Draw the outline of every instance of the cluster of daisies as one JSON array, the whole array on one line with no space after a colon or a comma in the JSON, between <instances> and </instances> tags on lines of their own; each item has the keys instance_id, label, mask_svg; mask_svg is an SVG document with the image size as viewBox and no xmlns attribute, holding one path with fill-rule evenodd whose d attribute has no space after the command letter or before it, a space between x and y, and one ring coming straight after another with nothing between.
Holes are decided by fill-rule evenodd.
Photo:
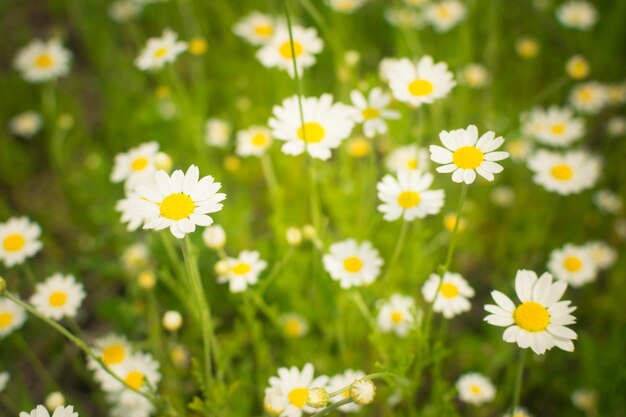
<instances>
[{"instance_id":1,"label":"cluster of daisies","mask_svg":"<svg viewBox=\"0 0 626 417\"><path fill-rule=\"evenodd\" d=\"M423 29L430 25L437 33L445 33L455 28L466 18L467 12L467 8L466 4L458 0L441 0L437 1L423 0L404 0L404 4L387 7L384 12L385 20L392 25L404 29Z\"/></svg>"}]
</instances>

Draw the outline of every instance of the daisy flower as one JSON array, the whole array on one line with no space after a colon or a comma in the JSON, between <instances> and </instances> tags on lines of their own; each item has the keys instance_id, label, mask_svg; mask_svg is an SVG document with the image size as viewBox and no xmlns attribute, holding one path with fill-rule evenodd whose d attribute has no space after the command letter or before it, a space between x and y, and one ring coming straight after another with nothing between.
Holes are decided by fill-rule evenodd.
<instances>
[{"instance_id":1,"label":"daisy flower","mask_svg":"<svg viewBox=\"0 0 626 417\"><path fill-rule=\"evenodd\" d=\"M243 157L250 156L255 156L260 157L268 150L272 143L272 139L271 132L265 126L253 126L247 129L237 132L236 137L237 143L236 154Z\"/></svg>"},{"instance_id":2,"label":"daisy flower","mask_svg":"<svg viewBox=\"0 0 626 417\"><path fill-rule=\"evenodd\" d=\"M466 8L464 4L458 0L443 0L436 3L429 3L425 9L425 15L427 19L437 32L446 32L450 30L458 24L465 18L466 12Z\"/></svg>"},{"instance_id":3,"label":"daisy flower","mask_svg":"<svg viewBox=\"0 0 626 417\"><path fill-rule=\"evenodd\" d=\"M6 336L23 325L27 317L26 312L22 307L10 300L5 298L0 298L0 339Z\"/></svg>"},{"instance_id":4,"label":"daisy flower","mask_svg":"<svg viewBox=\"0 0 626 417\"><path fill-rule=\"evenodd\" d=\"M575 55L568 59L566 63L566 72L571 79L576 80L581 80L585 78L589 75L590 71L589 64L588 60L584 57L580 55Z\"/></svg>"},{"instance_id":5,"label":"daisy flower","mask_svg":"<svg viewBox=\"0 0 626 417\"><path fill-rule=\"evenodd\" d=\"M130 191L129 194L129 198L120 199L116 204L115 211L121 213L120 223L125 224L128 231L134 231L138 229L143 225L146 220L146 217L142 215L138 215L134 208L134 200L141 197L138 193Z\"/></svg>"},{"instance_id":6,"label":"daisy flower","mask_svg":"<svg viewBox=\"0 0 626 417\"><path fill-rule=\"evenodd\" d=\"M53 80L66 75L69 71L71 58L71 54L69 50L65 49L59 40L52 39L46 42L39 40L35 40L19 50L14 62L14 66L21 74L24 79L31 82L43 82Z\"/></svg>"},{"instance_id":7,"label":"daisy flower","mask_svg":"<svg viewBox=\"0 0 626 417\"><path fill-rule=\"evenodd\" d=\"M210 226L214 221L208 214L220 211L223 206L220 202L226 198L225 194L216 192L221 188L221 183L215 182L213 176L205 176L199 180L199 171L197 166L191 165L185 174L181 170L177 170L170 176L163 170L157 171L155 175L155 184L143 184L138 186L136 190L142 198L134 198L132 210L139 216L144 217L147 221L143 228L160 230L168 228L175 237L181 239L188 233L194 232L197 226Z\"/></svg>"},{"instance_id":8,"label":"daisy flower","mask_svg":"<svg viewBox=\"0 0 626 417\"><path fill-rule=\"evenodd\" d=\"M180 54L187 50L188 46L186 42L177 40L178 35L170 29L165 29L160 37L153 37L148 39L147 44L135 61L135 65L142 70L160 69L166 64L173 63Z\"/></svg>"},{"instance_id":9,"label":"daisy flower","mask_svg":"<svg viewBox=\"0 0 626 417\"><path fill-rule=\"evenodd\" d=\"M516 306L507 296L498 291L492 291L491 295L498 305L485 305L485 310L492 314L485 317L485 321L493 325L507 328L503 334L503 340L509 343L516 343L521 348L530 348L537 354L543 354L555 346L570 352L574 350L573 340L577 339L577 334L566 326L573 324L577 321L571 314L576 308L570 305L570 301L559 301L567 288L567 284L564 280L554 282L551 274L546 272L538 278L535 272L527 270L517 270L515 282L516 293L522 303Z\"/></svg>"},{"instance_id":10,"label":"daisy flower","mask_svg":"<svg viewBox=\"0 0 626 417\"><path fill-rule=\"evenodd\" d=\"M20 412L19 417L78 417L79 415L76 411L75 413L73 406L59 406L56 408L51 416L46 408L42 405L39 405L29 413L27 412Z\"/></svg>"},{"instance_id":11,"label":"daisy flower","mask_svg":"<svg viewBox=\"0 0 626 417\"><path fill-rule=\"evenodd\" d=\"M159 370L159 363L155 360L151 354L142 352L134 352L124 362L111 368L117 376L135 391L145 391L150 387L156 387L161 378ZM102 389L107 392L112 392L129 391L135 395L139 395L123 384L111 375L107 374L107 376L102 382Z\"/></svg>"},{"instance_id":12,"label":"daisy flower","mask_svg":"<svg viewBox=\"0 0 626 417\"><path fill-rule=\"evenodd\" d=\"M496 390L490 379L479 373L466 373L457 380L456 385L460 400L466 403L477 405L488 403L494 400L496 394Z\"/></svg>"},{"instance_id":13,"label":"daisy flower","mask_svg":"<svg viewBox=\"0 0 626 417\"><path fill-rule=\"evenodd\" d=\"M94 344L93 353L97 356L107 365L111 367L115 367L124 364L130 357L132 353L132 347L125 337L114 333L110 333L97 339ZM94 364L98 364L95 361Z\"/></svg>"},{"instance_id":14,"label":"daisy flower","mask_svg":"<svg viewBox=\"0 0 626 417\"><path fill-rule=\"evenodd\" d=\"M578 288L585 284L594 281L597 275L597 266L592 257L589 249L583 246L579 246L568 244L562 248L551 251L548 263L548 268L551 273L559 279L565 281L573 287Z\"/></svg>"},{"instance_id":15,"label":"daisy flower","mask_svg":"<svg viewBox=\"0 0 626 417\"><path fill-rule=\"evenodd\" d=\"M277 372L278 376L269 377L269 386L265 391L265 399L264 403L281 404L285 407L280 413L280 417L301 417L303 413L314 413L315 409L305 405L310 388L325 387L330 379L326 376L322 376L314 377L314 368L312 364L308 363L300 370L296 367L286 368L279 368Z\"/></svg>"},{"instance_id":16,"label":"daisy flower","mask_svg":"<svg viewBox=\"0 0 626 417\"><path fill-rule=\"evenodd\" d=\"M367 99L359 90L353 90L350 95L353 106L358 110L355 121L363 124L363 131L366 137L371 138L378 134L386 134L388 129L385 119L398 119L401 115L396 111L387 109L392 98L379 87L375 87L369 93Z\"/></svg>"},{"instance_id":17,"label":"daisy flower","mask_svg":"<svg viewBox=\"0 0 626 417\"><path fill-rule=\"evenodd\" d=\"M574 109L582 113L589 114L596 114L608 104L608 95L605 86L595 81L589 81L589 82L578 84L572 88L569 96L569 100Z\"/></svg>"},{"instance_id":18,"label":"daisy flower","mask_svg":"<svg viewBox=\"0 0 626 417\"><path fill-rule=\"evenodd\" d=\"M226 261L226 266L225 273L219 275L217 279L219 283L229 283L229 289L232 293L236 293L245 291L248 285L252 285L257 283L260 273L267 268L267 262L261 259L259 251L252 251L244 250L235 258L229 257Z\"/></svg>"},{"instance_id":19,"label":"daisy flower","mask_svg":"<svg viewBox=\"0 0 626 417\"><path fill-rule=\"evenodd\" d=\"M602 211L609 214L619 214L623 207L623 202L620 196L616 193L608 189L601 189L594 193L592 197L594 204Z\"/></svg>"},{"instance_id":20,"label":"daisy flower","mask_svg":"<svg viewBox=\"0 0 626 417\"><path fill-rule=\"evenodd\" d=\"M563 26L581 30L588 30L595 25L598 18L596 10L592 4L586 1L574 0L564 3L556 9L556 15L557 19Z\"/></svg>"},{"instance_id":21,"label":"daisy flower","mask_svg":"<svg viewBox=\"0 0 626 417\"><path fill-rule=\"evenodd\" d=\"M205 127L205 136L204 140L207 145L216 147L223 148L227 146L229 141L232 129L231 125L227 121L217 118L211 118L207 120Z\"/></svg>"},{"instance_id":22,"label":"daisy flower","mask_svg":"<svg viewBox=\"0 0 626 417\"><path fill-rule=\"evenodd\" d=\"M561 153L544 150L539 150L528 158L528 167L534 173L533 181L542 186L547 190L555 192L561 195L575 194L595 186L600 174L601 164L599 158L583 150L574 150Z\"/></svg>"},{"instance_id":23,"label":"daisy flower","mask_svg":"<svg viewBox=\"0 0 626 417\"><path fill-rule=\"evenodd\" d=\"M458 129L450 131L442 131L439 136L445 148L435 145L430 146L431 159L435 162L444 165L437 168L437 172L444 173L453 172L452 180L457 183L464 182L469 185L474 182L477 173L489 181L494 181L494 174L502 172L503 166L493 161L500 161L509 157L508 152L496 151L504 142L503 137L496 137L494 132L488 131L479 137L476 125L470 125L465 129Z\"/></svg>"},{"instance_id":24,"label":"daisy flower","mask_svg":"<svg viewBox=\"0 0 626 417\"><path fill-rule=\"evenodd\" d=\"M296 25L292 26L293 46L293 51L292 48L288 28L281 24L276 30L275 34L256 54L257 59L267 68L278 68L288 72L293 79L295 75L293 63L293 55L295 55L296 66L299 75L302 76L304 69L310 67L315 64L316 60L315 55L321 52L324 45L315 28L307 28Z\"/></svg>"},{"instance_id":25,"label":"daisy flower","mask_svg":"<svg viewBox=\"0 0 626 417\"><path fill-rule=\"evenodd\" d=\"M388 301L381 305L377 319L378 326L382 333L388 333L392 332L401 337L405 337L415 326L415 321L416 307L415 302L412 297L397 294L393 294Z\"/></svg>"},{"instance_id":26,"label":"daisy flower","mask_svg":"<svg viewBox=\"0 0 626 417\"><path fill-rule=\"evenodd\" d=\"M39 240L41 233L41 229L37 223L31 222L27 217L14 217L0 224L0 259L7 268L22 263L27 259L31 257L41 250L42 244Z\"/></svg>"},{"instance_id":27,"label":"daisy flower","mask_svg":"<svg viewBox=\"0 0 626 417\"><path fill-rule=\"evenodd\" d=\"M422 13L419 12L410 8L404 7L391 6L386 8L384 11L384 16L386 21L393 26L405 29L419 29L425 27L426 21Z\"/></svg>"},{"instance_id":28,"label":"daisy flower","mask_svg":"<svg viewBox=\"0 0 626 417\"><path fill-rule=\"evenodd\" d=\"M281 105L273 107L273 116L268 123L272 131L272 137L286 142L282 146L282 152L288 155L299 155L306 151L312 157L324 160L330 159L331 150L340 146L341 142L349 136L353 128L356 110L342 103L333 103L333 97L329 94L323 94L320 98L312 97L306 97L302 99L302 108L304 124L301 123L300 114L297 96L293 96L284 100Z\"/></svg>"},{"instance_id":29,"label":"daisy flower","mask_svg":"<svg viewBox=\"0 0 626 417\"><path fill-rule=\"evenodd\" d=\"M43 282L36 285L35 292L29 300L37 310L47 317L57 320L64 318L62 317L74 318L86 295L82 284L76 282L74 276L57 273L48 278Z\"/></svg>"},{"instance_id":30,"label":"daisy flower","mask_svg":"<svg viewBox=\"0 0 626 417\"><path fill-rule=\"evenodd\" d=\"M389 81L389 85L395 98L412 106L416 107L425 103L429 104L438 99L446 97L456 84L445 62L434 63L432 56L424 56L416 64L407 59L402 59L389 62L385 71Z\"/></svg>"},{"instance_id":31,"label":"daisy flower","mask_svg":"<svg viewBox=\"0 0 626 417\"><path fill-rule=\"evenodd\" d=\"M43 120L40 114L34 111L26 111L28 112L21 113L13 117L9 122L9 131L14 135L29 139L38 133L43 125Z\"/></svg>"},{"instance_id":32,"label":"daisy flower","mask_svg":"<svg viewBox=\"0 0 626 417\"><path fill-rule=\"evenodd\" d=\"M454 273L446 272L442 282L440 276L436 274L431 274L429 278L422 287L422 295L426 301L432 303L434 299L433 312L442 313L446 319L450 319L457 315L470 310L471 305L468 299L474 296L474 291L467 282L460 274Z\"/></svg>"},{"instance_id":33,"label":"daisy flower","mask_svg":"<svg viewBox=\"0 0 626 417\"><path fill-rule=\"evenodd\" d=\"M353 382L365 378L366 373L360 370L348 369L341 373L331 377L328 386L328 392L334 392L346 387L351 386ZM358 404L353 402L337 408L338 410L347 413L354 413L359 411L363 408ZM334 403L350 397L350 389L348 389L341 394L330 399L330 403Z\"/></svg>"},{"instance_id":34,"label":"daisy flower","mask_svg":"<svg viewBox=\"0 0 626 417\"><path fill-rule=\"evenodd\" d=\"M394 172L404 170L415 170L423 172L428 171L429 165L429 155L427 150L422 148L418 149L417 145L413 144L400 147L393 150L386 159L386 165L389 170Z\"/></svg>"},{"instance_id":35,"label":"daisy flower","mask_svg":"<svg viewBox=\"0 0 626 417\"><path fill-rule=\"evenodd\" d=\"M346 289L355 286L369 285L379 276L383 261L378 252L368 240L358 244L354 239L348 239L344 241L332 244L329 249L329 254L323 255L323 262L325 270L329 273L333 280L340 281L341 288Z\"/></svg>"},{"instance_id":36,"label":"daisy flower","mask_svg":"<svg viewBox=\"0 0 626 417\"><path fill-rule=\"evenodd\" d=\"M387 175L377 184L378 198L383 202L378 207L379 211L384 214L384 219L388 221L393 221L401 217L406 221L411 221L417 218L421 218L439 213L444 203L444 190L429 190L434 178L432 174L415 171L409 171L405 170L397 172L397 178L391 175Z\"/></svg>"},{"instance_id":37,"label":"daisy flower","mask_svg":"<svg viewBox=\"0 0 626 417\"><path fill-rule=\"evenodd\" d=\"M206 228L203 233L202 236L204 242L207 247L213 249L218 250L224 247L227 238L225 231L222 226L218 225L214 225Z\"/></svg>"},{"instance_id":38,"label":"daisy flower","mask_svg":"<svg viewBox=\"0 0 626 417\"><path fill-rule=\"evenodd\" d=\"M352 13L366 4L366 0L326 0L329 6L335 11L341 13L348 14Z\"/></svg>"},{"instance_id":39,"label":"daisy flower","mask_svg":"<svg viewBox=\"0 0 626 417\"><path fill-rule=\"evenodd\" d=\"M584 247L589 253L591 257L597 268L601 270L605 270L613 266L617 260L618 254L616 250L605 242L601 241L593 241L595 242L590 242L584 245Z\"/></svg>"},{"instance_id":40,"label":"daisy flower","mask_svg":"<svg viewBox=\"0 0 626 417\"><path fill-rule=\"evenodd\" d=\"M475 63L471 63L466 66L462 69L460 79L462 83L472 88L481 88L487 85L489 81L489 73L487 69L484 65Z\"/></svg>"},{"instance_id":41,"label":"daisy flower","mask_svg":"<svg viewBox=\"0 0 626 417\"><path fill-rule=\"evenodd\" d=\"M286 313L280 317L280 321L282 326L283 333L287 336L291 338L297 338L305 336L308 332L309 328L309 325L305 318L298 314L294 313Z\"/></svg>"},{"instance_id":42,"label":"daisy flower","mask_svg":"<svg viewBox=\"0 0 626 417\"><path fill-rule=\"evenodd\" d=\"M582 137L585 133L585 128L584 119L580 117L574 117L573 112L567 108L560 108L556 106L552 106L547 109L539 108L534 109L529 113L523 116L522 133L533 137L543 144L558 147L564 147L569 145Z\"/></svg>"},{"instance_id":43,"label":"daisy flower","mask_svg":"<svg viewBox=\"0 0 626 417\"><path fill-rule=\"evenodd\" d=\"M266 44L272 37L274 35L277 23L274 18L266 14L256 11L255 10L240 20L234 25L233 30L235 34L251 44L257 46Z\"/></svg>"},{"instance_id":44,"label":"daisy flower","mask_svg":"<svg viewBox=\"0 0 626 417\"><path fill-rule=\"evenodd\" d=\"M123 153L120 153L115 156L113 169L110 178L112 182L117 183L126 181L128 189L132 189L141 183L149 181L152 179L156 170L155 161L159 151L159 143L153 141L144 143Z\"/></svg>"}]
</instances>

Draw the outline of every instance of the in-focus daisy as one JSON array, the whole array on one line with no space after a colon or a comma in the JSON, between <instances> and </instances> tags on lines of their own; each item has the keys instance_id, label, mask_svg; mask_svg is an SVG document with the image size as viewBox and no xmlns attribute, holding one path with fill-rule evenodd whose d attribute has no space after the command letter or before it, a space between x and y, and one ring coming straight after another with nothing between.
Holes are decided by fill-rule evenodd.
<instances>
[{"instance_id":1,"label":"in-focus daisy","mask_svg":"<svg viewBox=\"0 0 626 417\"><path fill-rule=\"evenodd\" d=\"M303 413L314 413L315 409L305 405L310 388L326 387L329 380L328 376L322 376L314 377L314 368L312 364L308 363L300 371L297 367L285 368L279 368L277 372L278 376L274 376L269 379L269 386L265 391L265 399L264 403L281 404L285 407L280 413L280 417L301 417Z\"/></svg>"},{"instance_id":2,"label":"in-focus daisy","mask_svg":"<svg viewBox=\"0 0 626 417\"><path fill-rule=\"evenodd\" d=\"M548 268L555 277L566 282L575 288L579 287L595 280L597 275L597 266L592 257L590 252L587 247L570 244L566 244L563 248L552 250L548 263Z\"/></svg>"},{"instance_id":3,"label":"in-focus daisy","mask_svg":"<svg viewBox=\"0 0 626 417\"><path fill-rule=\"evenodd\" d=\"M65 48L58 39L52 39L46 42L39 40L35 40L19 50L14 62L14 66L21 74L25 80L33 82L42 82L56 79L65 75L69 72L71 57L70 51Z\"/></svg>"},{"instance_id":4,"label":"in-focus daisy","mask_svg":"<svg viewBox=\"0 0 626 417\"><path fill-rule=\"evenodd\" d=\"M577 321L571 314L576 308L570 305L570 301L559 301L567 288L567 283L563 281L554 282L551 274L546 272L538 278L535 272L527 270L518 270L516 276L515 283L516 293L522 303L516 306L507 296L498 291L492 291L491 295L498 305L486 305L484 309L490 313L485 319L489 324L502 327L507 327L503 334L503 340L509 343L516 343L521 348L530 348L537 354L542 354L556 346L566 351L574 351L573 340L577 339L577 334L566 326L573 324Z\"/></svg>"},{"instance_id":5,"label":"in-focus daisy","mask_svg":"<svg viewBox=\"0 0 626 417\"><path fill-rule=\"evenodd\" d=\"M249 156L262 156L272 144L272 139L271 132L265 126L253 126L247 129L237 132L236 136L237 142L237 146L236 151L237 155L244 157Z\"/></svg>"},{"instance_id":6,"label":"in-focus daisy","mask_svg":"<svg viewBox=\"0 0 626 417\"><path fill-rule=\"evenodd\" d=\"M56 408L51 416L46 408L42 405L38 405L35 409L31 410L30 413L26 412L20 412L19 417L77 417L80 415L74 411L74 406L59 406Z\"/></svg>"},{"instance_id":7,"label":"in-focus daisy","mask_svg":"<svg viewBox=\"0 0 626 417\"><path fill-rule=\"evenodd\" d=\"M522 133L533 137L538 141L546 145L561 147L567 146L579 139L584 135L585 131L584 119L580 117L575 117L573 113L570 109L563 107L552 106L546 109L536 108L522 116Z\"/></svg>"},{"instance_id":8,"label":"in-focus daisy","mask_svg":"<svg viewBox=\"0 0 626 417\"><path fill-rule=\"evenodd\" d=\"M591 81L574 86L570 93L569 100L574 109L580 112L588 114L596 114L606 106L608 102L608 96L605 86L595 81Z\"/></svg>"},{"instance_id":9,"label":"in-focus daisy","mask_svg":"<svg viewBox=\"0 0 626 417\"><path fill-rule=\"evenodd\" d=\"M578 193L595 185L600 175L601 164L599 158L583 150L574 150L561 153L544 150L539 150L528 158L528 166L530 170L534 172L533 181L542 186L547 190L555 192L562 195L566 195Z\"/></svg>"},{"instance_id":10,"label":"in-focus daisy","mask_svg":"<svg viewBox=\"0 0 626 417\"><path fill-rule=\"evenodd\" d=\"M148 39L147 44L135 61L135 65L142 70L160 69L166 64L173 63L180 54L187 50L188 46L186 42L177 40L178 36L175 32L170 29L165 29L160 37L153 37Z\"/></svg>"},{"instance_id":11,"label":"in-focus daisy","mask_svg":"<svg viewBox=\"0 0 626 417\"><path fill-rule=\"evenodd\" d=\"M423 172L428 171L429 163L429 154L427 150L422 148L418 149L417 145L413 144L403 146L393 150L386 159L386 165L389 170L394 172L402 170L415 170Z\"/></svg>"},{"instance_id":12,"label":"in-focus daisy","mask_svg":"<svg viewBox=\"0 0 626 417\"><path fill-rule=\"evenodd\" d=\"M606 213L613 214L619 214L623 207L623 201L621 197L616 193L611 190L607 189L601 189L594 193L592 198L595 205L602 211Z\"/></svg>"},{"instance_id":13,"label":"in-focus daisy","mask_svg":"<svg viewBox=\"0 0 626 417\"><path fill-rule=\"evenodd\" d=\"M386 134L388 129L385 119L398 119L401 115L396 111L387 109L392 98L379 87L375 87L370 92L367 98L358 90L353 90L350 95L353 106L358 110L355 121L363 124L363 131L366 137L372 138L377 134Z\"/></svg>"},{"instance_id":14,"label":"in-focus daisy","mask_svg":"<svg viewBox=\"0 0 626 417\"><path fill-rule=\"evenodd\" d=\"M197 166L191 165L185 174L181 170L177 170L170 176L163 170L157 171L155 175L155 184L143 184L138 186L136 192L143 197L133 199L133 211L147 220L144 229L153 229L160 230L168 228L175 237L181 239L188 233L194 232L197 226L210 226L214 220L208 215L220 211L223 206L220 202L226 198L225 194L216 192L221 188L221 183L215 182L213 176L205 176L199 180L199 171Z\"/></svg>"},{"instance_id":15,"label":"in-focus daisy","mask_svg":"<svg viewBox=\"0 0 626 417\"><path fill-rule=\"evenodd\" d=\"M494 181L494 174L502 172L503 167L495 162L508 158L509 153L501 151L496 151L504 142L503 137L496 137L494 132L488 131L479 137L478 130L475 125L471 125L464 129L458 129L450 131L443 131L438 135L445 147L430 145L431 158L434 162L445 165L437 168L437 172L444 173L453 172L452 180L457 183L464 182L469 185L474 182L477 173L489 181Z\"/></svg>"},{"instance_id":16,"label":"in-focus daisy","mask_svg":"<svg viewBox=\"0 0 626 417\"><path fill-rule=\"evenodd\" d=\"M34 111L26 111L28 112L21 113L13 117L9 122L9 131L14 135L29 139L35 135L40 131L43 124L43 120L40 114Z\"/></svg>"},{"instance_id":17,"label":"in-focus daisy","mask_svg":"<svg viewBox=\"0 0 626 417\"><path fill-rule=\"evenodd\" d=\"M384 214L384 219L388 221L393 221L401 217L407 221L411 221L417 218L421 218L439 213L444 203L444 190L430 190L433 180L433 175L429 173L423 173L415 170L411 171L397 171L397 178L391 175L387 175L377 184L378 198L383 202L378 207L379 211Z\"/></svg>"},{"instance_id":18,"label":"in-focus daisy","mask_svg":"<svg viewBox=\"0 0 626 417\"><path fill-rule=\"evenodd\" d=\"M466 66L461 70L460 79L462 83L470 87L475 88L481 88L488 84L489 80L489 73L487 69L484 65L475 63L471 63Z\"/></svg>"},{"instance_id":19,"label":"in-focus daisy","mask_svg":"<svg viewBox=\"0 0 626 417\"><path fill-rule=\"evenodd\" d=\"M34 293L30 299L30 301L36 309L44 315L58 321L64 317L74 318L86 295L82 284L78 283L72 275L64 275L57 273L48 278L43 282L37 284Z\"/></svg>"},{"instance_id":20,"label":"in-focus daisy","mask_svg":"<svg viewBox=\"0 0 626 417\"><path fill-rule=\"evenodd\" d=\"M408 58L392 61L387 64L386 75L388 77L390 87L395 98L412 106L419 106L425 103L432 103L435 99L445 98L456 84L446 62L435 63L431 56L424 56L416 63L411 62Z\"/></svg>"},{"instance_id":21,"label":"in-focus daisy","mask_svg":"<svg viewBox=\"0 0 626 417\"><path fill-rule=\"evenodd\" d=\"M28 258L32 257L42 248L42 244L39 240L41 233L41 229L37 223L31 222L27 217L14 217L0 224L0 259L7 268L22 263Z\"/></svg>"},{"instance_id":22,"label":"in-focus daisy","mask_svg":"<svg viewBox=\"0 0 626 417\"><path fill-rule=\"evenodd\" d=\"M280 321L282 325L283 333L287 336L291 338L298 338L303 336L307 334L309 329L309 325L305 318L299 314L293 313L286 313L280 317Z\"/></svg>"},{"instance_id":23,"label":"in-focus daisy","mask_svg":"<svg viewBox=\"0 0 626 417\"><path fill-rule=\"evenodd\" d=\"M593 27L597 20L598 19L596 10L592 4L586 1L578 0L571 0L561 5L556 11L556 16L559 22L564 26L581 30L588 30Z\"/></svg>"},{"instance_id":24,"label":"in-focus daisy","mask_svg":"<svg viewBox=\"0 0 626 417\"><path fill-rule=\"evenodd\" d=\"M254 11L241 19L234 25L233 30L234 33L248 42L253 45L264 45L271 39L275 32L276 24L275 19L268 15L257 11Z\"/></svg>"},{"instance_id":25,"label":"in-focus daisy","mask_svg":"<svg viewBox=\"0 0 626 417\"><path fill-rule=\"evenodd\" d=\"M248 285L252 285L257 283L260 273L267 268L267 262L262 260L258 251L253 251L245 250L239 253L238 258L227 258L224 273L219 275L217 279L219 283L229 283L229 290L234 293L245 291Z\"/></svg>"},{"instance_id":26,"label":"in-focus daisy","mask_svg":"<svg viewBox=\"0 0 626 417\"><path fill-rule=\"evenodd\" d=\"M316 60L315 55L321 52L324 45L315 28L307 28L296 25L292 26L293 46L293 51L290 39L289 32L286 26L282 25L276 28L276 32L269 42L262 47L256 54L257 59L266 67L271 68L278 68L282 70L287 71L292 78L295 76L293 60L294 55L299 76L302 76L303 70L315 64Z\"/></svg>"},{"instance_id":27,"label":"in-focus daisy","mask_svg":"<svg viewBox=\"0 0 626 417\"><path fill-rule=\"evenodd\" d=\"M327 0L328 5L337 12L341 13L348 14L352 13L361 7L366 3L366 0Z\"/></svg>"},{"instance_id":28,"label":"in-focus daisy","mask_svg":"<svg viewBox=\"0 0 626 417\"><path fill-rule=\"evenodd\" d=\"M217 118L211 118L207 120L205 127L205 136L204 140L207 145L223 148L227 146L229 141L232 129L231 125L227 121Z\"/></svg>"},{"instance_id":29,"label":"in-focus daisy","mask_svg":"<svg viewBox=\"0 0 626 417\"><path fill-rule=\"evenodd\" d=\"M580 55L575 55L568 59L566 63L566 71L569 77L575 80L581 80L585 78L589 75L590 71L589 64L588 60L584 57Z\"/></svg>"},{"instance_id":30,"label":"in-focus daisy","mask_svg":"<svg viewBox=\"0 0 626 417\"><path fill-rule=\"evenodd\" d=\"M22 307L10 300L5 298L0 298L0 338L4 337L11 333L12 331L21 327L27 318L26 312Z\"/></svg>"},{"instance_id":31,"label":"in-focus daisy","mask_svg":"<svg viewBox=\"0 0 626 417\"><path fill-rule=\"evenodd\" d=\"M353 239L346 240L332 244L329 249L329 254L324 255L323 260L324 267L333 279L340 282L341 288L346 289L355 286L361 286L371 284L379 276L383 261L378 252L369 241L358 243Z\"/></svg>"},{"instance_id":32,"label":"in-focus daisy","mask_svg":"<svg viewBox=\"0 0 626 417\"><path fill-rule=\"evenodd\" d=\"M342 103L333 103L333 97L329 94L323 94L320 98L312 97L306 97L302 99L302 106L304 125L301 121L297 96L293 96L284 100L281 105L273 107L273 117L268 121L274 138L285 141L281 149L287 155L299 155L306 151L313 157L324 160L330 159L332 149L337 148L350 134L354 125L356 110Z\"/></svg>"},{"instance_id":33,"label":"in-focus daisy","mask_svg":"<svg viewBox=\"0 0 626 417\"><path fill-rule=\"evenodd\" d=\"M362 379L366 376L364 371L348 369L341 373L331 377L328 386L328 392L334 392L351 385L354 381ZM360 411L362 407L354 402L342 406L337 410L347 413L352 413ZM341 394L330 399L330 403L334 403L350 397L350 389L348 389Z\"/></svg>"},{"instance_id":34,"label":"in-focus daisy","mask_svg":"<svg viewBox=\"0 0 626 417\"><path fill-rule=\"evenodd\" d=\"M150 181L153 177L156 170L155 160L159 152L159 144L151 140L151 142L144 143L123 153L120 153L115 156L113 169L110 178L112 182L118 183L126 180L128 189L132 189L143 182Z\"/></svg>"},{"instance_id":35,"label":"in-focus daisy","mask_svg":"<svg viewBox=\"0 0 626 417\"><path fill-rule=\"evenodd\" d=\"M456 385L459 397L462 401L470 404L477 405L488 403L494 400L496 392L496 390L489 378L479 373L466 373L457 380Z\"/></svg>"},{"instance_id":36,"label":"in-focus daisy","mask_svg":"<svg viewBox=\"0 0 626 417\"><path fill-rule=\"evenodd\" d=\"M377 318L377 322L380 329L383 333L388 333L392 332L401 337L406 336L415 325L417 311L416 310L415 302L412 297L398 294L393 294L390 299L381 305Z\"/></svg>"},{"instance_id":37,"label":"in-focus daisy","mask_svg":"<svg viewBox=\"0 0 626 417\"><path fill-rule=\"evenodd\" d=\"M450 30L463 20L466 14L466 7L460 0L444 0L427 4L425 8L425 15L427 19L437 32L446 32Z\"/></svg>"},{"instance_id":38,"label":"in-focus daisy","mask_svg":"<svg viewBox=\"0 0 626 417\"><path fill-rule=\"evenodd\" d=\"M422 287L422 293L425 300L432 303L434 299L433 312L442 313L446 319L450 319L457 315L470 310L471 305L468 299L474 296L474 291L467 282L460 274L455 273L445 272L443 282L438 274L431 274L429 278Z\"/></svg>"}]
</instances>

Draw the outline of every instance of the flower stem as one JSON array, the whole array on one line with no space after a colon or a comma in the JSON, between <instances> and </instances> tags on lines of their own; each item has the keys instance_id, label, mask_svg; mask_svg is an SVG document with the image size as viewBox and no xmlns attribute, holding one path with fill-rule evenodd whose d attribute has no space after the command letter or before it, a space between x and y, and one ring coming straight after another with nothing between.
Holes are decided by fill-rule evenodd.
<instances>
[{"instance_id":1,"label":"flower stem","mask_svg":"<svg viewBox=\"0 0 626 417\"><path fill-rule=\"evenodd\" d=\"M387 265L387 269L383 277L382 281L385 282L389 275L394 265L397 261L399 257L402 250L408 229L409 225L408 221L404 220L401 227L392 255L388 264Z\"/></svg>"},{"instance_id":2,"label":"flower stem","mask_svg":"<svg viewBox=\"0 0 626 417\"><path fill-rule=\"evenodd\" d=\"M320 411L315 413L310 417L320 417L328 415L331 412L337 409L342 406L353 402L354 401L350 398L346 398L342 400L332 404L328 406Z\"/></svg>"},{"instance_id":3,"label":"flower stem","mask_svg":"<svg viewBox=\"0 0 626 417\"><path fill-rule=\"evenodd\" d=\"M512 408L510 414L512 416L514 415L515 411L519 405L520 398L523 379L524 365L526 354L526 349L520 349L517 366L517 373L514 387L513 394Z\"/></svg>"}]
</instances>

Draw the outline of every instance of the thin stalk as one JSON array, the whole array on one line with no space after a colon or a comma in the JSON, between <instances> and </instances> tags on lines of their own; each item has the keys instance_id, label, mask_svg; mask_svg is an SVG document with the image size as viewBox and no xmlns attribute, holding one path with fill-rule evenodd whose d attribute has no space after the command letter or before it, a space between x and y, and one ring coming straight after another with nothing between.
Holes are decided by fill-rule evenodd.
<instances>
[{"instance_id":1,"label":"thin stalk","mask_svg":"<svg viewBox=\"0 0 626 417\"><path fill-rule=\"evenodd\" d=\"M322 410L312 415L311 417L320 417L328 415L331 412L335 410L344 405L352 403L354 401L350 398L346 398L342 400L332 404L328 406Z\"/></svg>"},{"instance_id":2,"label":"thin stalk","mask_svg":"<svg viewBox=\"0 0 626 417\"><path fill-rule=\"evenodd\" d=\"M403 222L391 257L387 265L387 269L382 280L384 283L389 276L394 265L397 261L399 257L403 247L408 229L409 225L409 221L403 220Z\"/></svg>"},{"instance_id":3,"label":"thin stalk","mask_svg":"<svg viewBox=\"0 0 626 417\"><path fill-rule=\"evenodd\" d=\"M37 375L50 386L55 389L59 389L59 386L56 381L48 371L39 358L28 344L20 333L17 333L14 340L18 348L24 353L31 363Z\"/></svg>"},{"instance_id":4,"label":"thin stalk","mask_svg":"<svg viewBox=\"0 0 626 417\"><path fill-rule=\"evenodd\" d=\"M523 379L524 365L526 353L526 349L520 349L517 366L517 373L513 393L512 409L511 410L510 415L513 416L515 411L519 405L521 393Z\"/></svg>"}]
</instances>

